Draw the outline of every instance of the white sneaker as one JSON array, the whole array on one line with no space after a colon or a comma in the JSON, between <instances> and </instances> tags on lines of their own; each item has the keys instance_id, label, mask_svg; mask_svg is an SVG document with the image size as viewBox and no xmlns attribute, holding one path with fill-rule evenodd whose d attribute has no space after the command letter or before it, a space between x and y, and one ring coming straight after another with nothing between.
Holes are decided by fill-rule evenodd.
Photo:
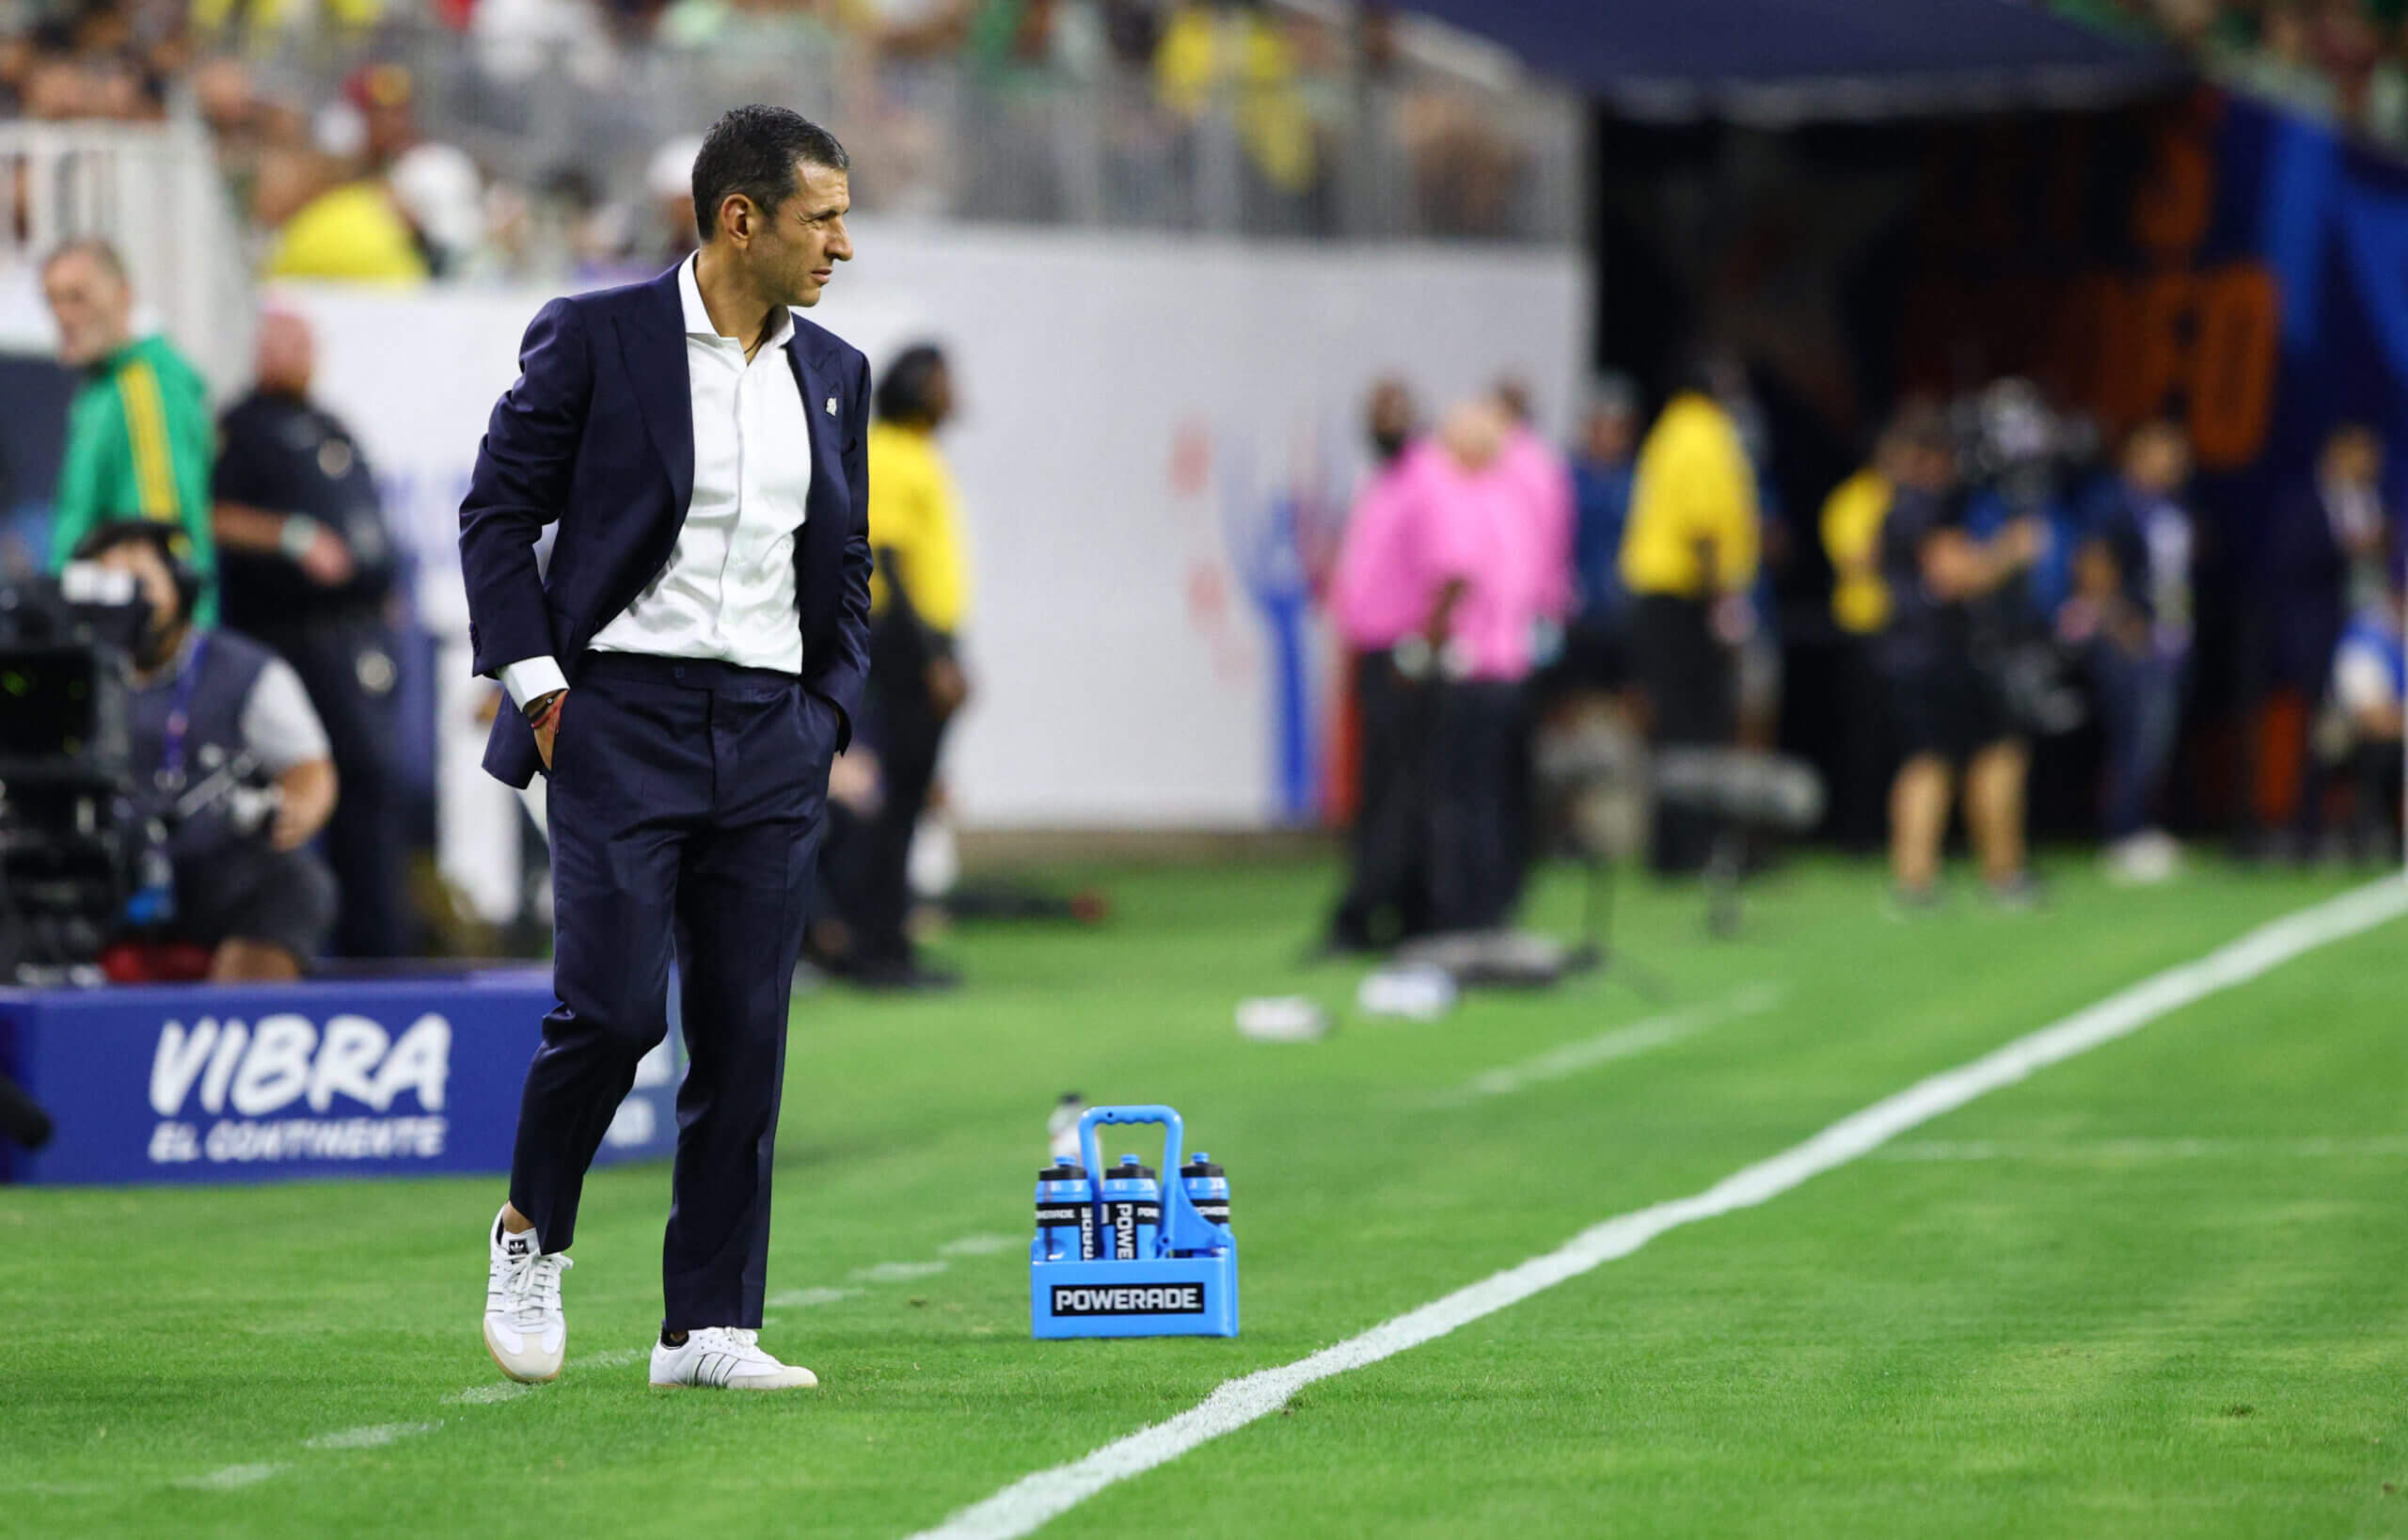
<instances>
[{"instance_id":1,"label":"white sneaker","mask_svg":"<svg viewBox=\"0 0 2408 1540\"><path fill-rule=\"evenodd\" d=\"M510 1379L527 1383L549 1382L561 1373L565 1352L565 1321L561 1300L561 1275L574 1264L565 1254L542 1254L537 1248L538 1237L532 1230L512 1235L503 1230L499 1213L489 1234L489 1274L483 1323L483 1341L495 1361Z\"/></svg>"},{"instance_id":2,"label":"white sneaker","mask_svg":"<svg viewBox=\"0 0 2408 1540\"><path fill-rule=\"evenodd\" d=\"M657 1388L719 1388L763 1390L816 1387L818 1382L810 1369L786 1365L757 1347L757 1329L712 1327L692 1330L683 1344L673 1347L656 1342L651 1357L650 1384Z\"/></svg>"}]
</instances>

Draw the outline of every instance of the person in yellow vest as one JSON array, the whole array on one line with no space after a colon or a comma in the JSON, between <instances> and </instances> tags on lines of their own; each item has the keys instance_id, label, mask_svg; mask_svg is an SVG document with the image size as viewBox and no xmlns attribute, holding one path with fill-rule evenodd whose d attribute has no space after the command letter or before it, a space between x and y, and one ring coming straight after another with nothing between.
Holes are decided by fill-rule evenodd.
<instances>
[{"instance_id":1,"label":"person in yellow vest","mask_svg":"<svg viewBox=\"0 0 2408 1540\"><path fill-rule=\"evenodd\" d=\"M1876 640L1888 623L1893 602L1880 570L1882 526L1895 495L1905 444L1902 414L1884 428L1870 462L1836 486L1822 504L1819 531L1833 575L1831 611L1842 637L1843 713L1846 734L1833 808L1836 831L1844 845L1863 854L1882 843L1883 802L1891 770L1885 684L1879 672Z\"/></svg>"},{"instance_id":2,"label":"person in yellow vest","mask_svg":"<svg viewBox=\"0 0 2408 1540\"><path fill-rule=\"evenodd\" d=\"M1748 591L1757 576L1761 532L1754 475L1732 415L1707 390L1704 368L1668 402L1640 446L1619 564L1624 585L1633 598L1633 660L1647 698L1656 746L1727 746L1735 729L1734 651L1753 627ZM1705 865L1715 831L1710 818L1693 810L1658 804L1651 835L1650 864L1659 873L1695 872Z\"/></svg>"},{"instance_id":3,"label":"person in yellow vest","mask_svg":"<svg viewBox=\"0 0 2408 1540\"><path fill-rule=\"evenodd\" d=\"M928 801L946 728L970 693L956 644L969 610L970 581L958 493L935 437L955 407L950 370L939 348L924 343L905 349L880 373L867 444L870 537L876 564L871 587L870 672L863 735L878 761L878 795L870 807L835 813L825 858L827 917L813 928L805 948L814 962L843 978L875 988L949 988L958 979L918 957L907 929L911 904L908 865L913 837Z\"/></svg>"}]
</instances>

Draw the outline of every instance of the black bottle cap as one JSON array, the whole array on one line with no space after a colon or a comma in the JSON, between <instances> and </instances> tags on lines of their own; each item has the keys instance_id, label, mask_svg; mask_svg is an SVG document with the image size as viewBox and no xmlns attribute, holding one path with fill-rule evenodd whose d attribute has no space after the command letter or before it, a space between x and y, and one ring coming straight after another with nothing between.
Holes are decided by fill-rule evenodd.
<instances>
[{"instance_id":1,"label":"black bottle cap","mask_svg":"<svg viewBox=\"0 0 2408 1540\"><path fill-rule=\"evenodd\" d=\"M1104 1175L1106 1179L1140 1179L1150 1181L1155 1180L1156 1172L1150 1167L1138 1164L1135 1156L1124 1156L1120 1165L1107 1169Z\"/></svg>"},{"instance_id":2,"label":"black bottle cap","mask_svg":"<svg viewBox=\"0 0 2408 1540\"><path fill-rule=\"evenodd\" d=\"M1223 1167L1200 1154L1196 1158L1180 1167L1181 1178L1220 1178L1226 1176Z\"/></svg>"},{"instance_id":3,"label":"black bottle cap","mask_svg":"<svg viewBox=\"0 0 2408 1540\"><path fill-rule=\"evenodd\" d=\"M1075 1162L1065 1161L1041 1170L1038 1177L1040 1181L1065 1181L1084 1179L1086 1174L1083 1166Z\"/></svg>"}]
</instances>

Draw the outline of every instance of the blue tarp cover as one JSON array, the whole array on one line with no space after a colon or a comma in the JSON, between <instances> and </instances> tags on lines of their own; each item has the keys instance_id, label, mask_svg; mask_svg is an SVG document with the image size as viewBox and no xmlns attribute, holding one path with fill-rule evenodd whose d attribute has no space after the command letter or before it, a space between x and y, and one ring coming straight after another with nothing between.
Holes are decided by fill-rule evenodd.
<instances>
[{"instance_id":1,"label":"blue tarp cover","mask_svg":"<svg viewBox=\"0 0 2408 1540\"><path fill-rule=\"evenodd\" d=\"M1500 43L1539 71L1636 110L1734 110L1777 116L1897 112L2034 103L2068 105L2152 88L2181 74L2180 60L2163 50L2093 31L2021 0L1413 0L1411 8Z\"/></svg>"}]
</instances>

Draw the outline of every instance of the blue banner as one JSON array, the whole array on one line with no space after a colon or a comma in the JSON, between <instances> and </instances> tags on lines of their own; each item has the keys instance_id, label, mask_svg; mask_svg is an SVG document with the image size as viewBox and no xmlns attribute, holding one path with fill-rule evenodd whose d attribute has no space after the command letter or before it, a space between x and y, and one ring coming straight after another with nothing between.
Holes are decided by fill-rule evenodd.
<instances>
[{"instance_id":1,"label":"blue banner","mask_svg":"<svg viewBox=\"0 0 2408 1540\"><path fill-rule=\"evenodd\" d=\"M519 968L449 978L312 982L260 987L190 985L78 991L0 991L0 1067L44 1106L57 1124L54 1141L37 1153L0 1144L0 1180L38 1183L221 1183L396 1175L497 1173L508 1170L522 1081L553 998L547 971ZM674 1034L643 1063L603 1143L601 1161L667 1156L674 1148L678 1040Z\"/></svg>"}]
</instances>

